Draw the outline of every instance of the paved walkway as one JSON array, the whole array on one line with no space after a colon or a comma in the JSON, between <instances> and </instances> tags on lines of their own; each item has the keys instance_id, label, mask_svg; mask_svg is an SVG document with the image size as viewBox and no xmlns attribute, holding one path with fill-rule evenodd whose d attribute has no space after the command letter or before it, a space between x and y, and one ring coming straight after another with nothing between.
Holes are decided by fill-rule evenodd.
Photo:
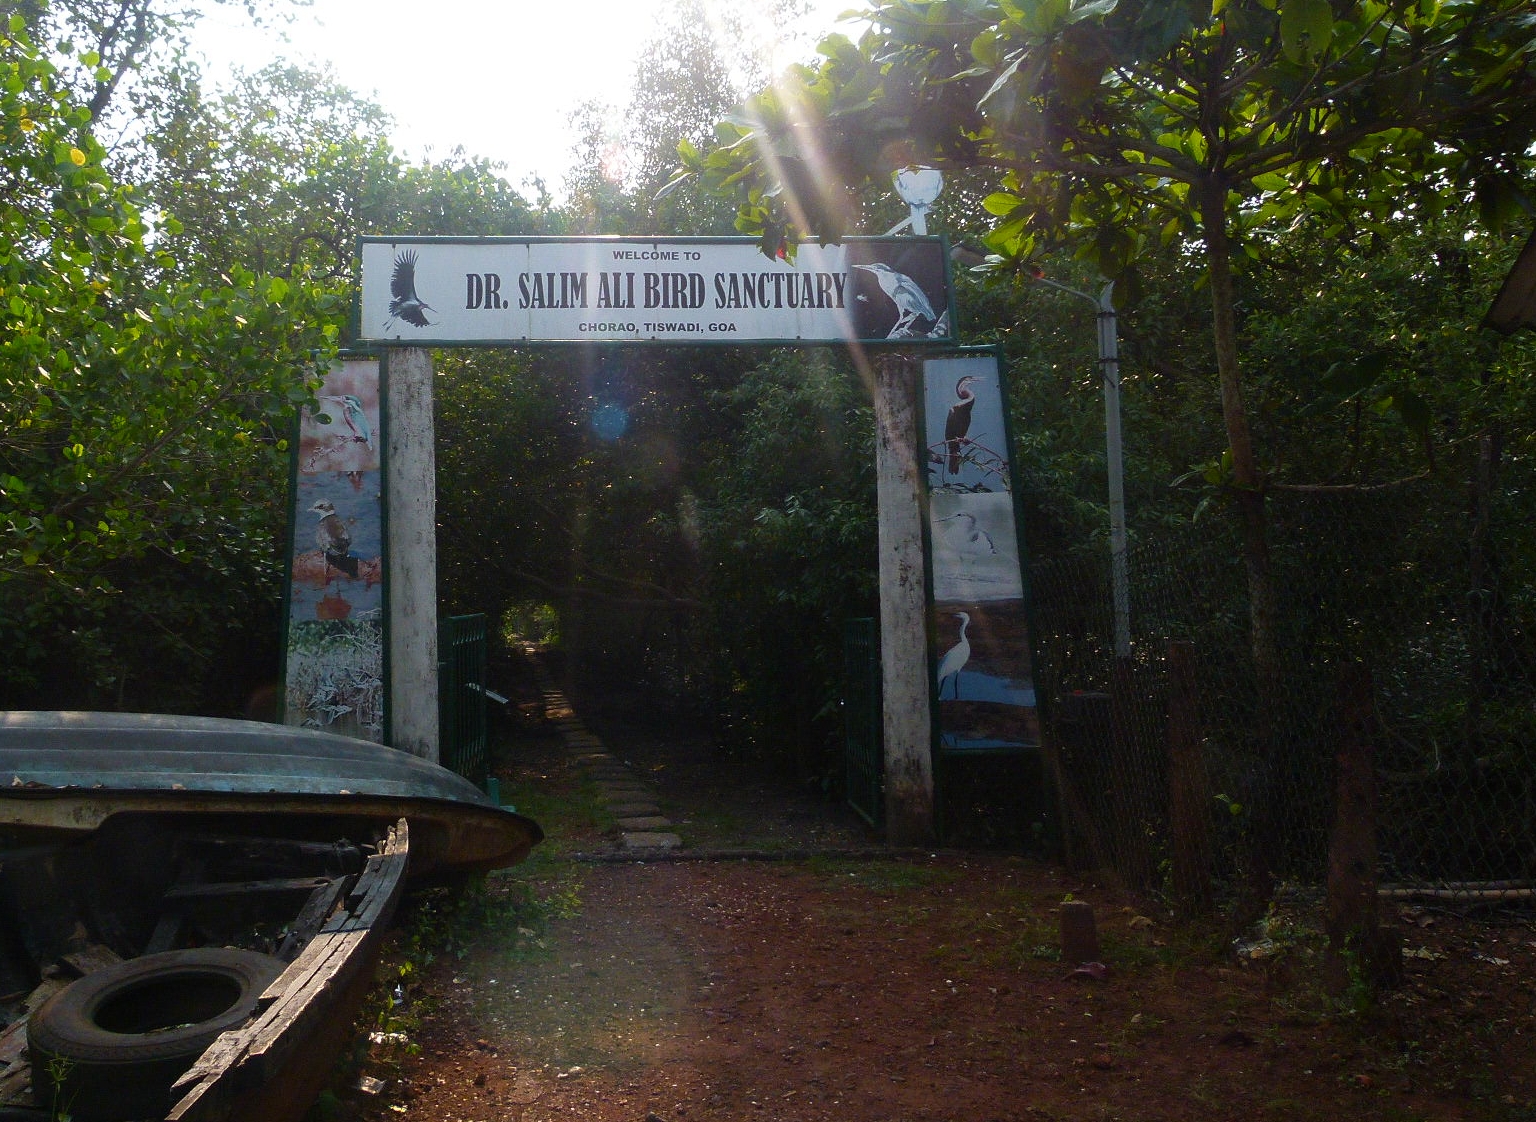
<instances>
[{"instance_id":1,"label":"paved walkway","mask_svg":"<svg viewBox=\"0 0 1536 1122\"><path fill-rule=\"evenodd\" d=\"M547 720L558 730L568 754L593 782L606 810L614 817L618 828L618 847L621 852L638 855L670 852L682 847L682 839L673 829L673 823L662 814L654 788L608 750L577 716L569 700L555 684L533 648L528 647L529 660L534 669Z\"/></svg>"}]
</instances>

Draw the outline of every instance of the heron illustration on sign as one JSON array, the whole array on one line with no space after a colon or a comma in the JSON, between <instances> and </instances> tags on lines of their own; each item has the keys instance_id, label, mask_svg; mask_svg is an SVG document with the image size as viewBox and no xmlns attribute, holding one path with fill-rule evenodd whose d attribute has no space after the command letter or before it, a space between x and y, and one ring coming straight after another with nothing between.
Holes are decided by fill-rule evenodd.
<instances>
[{"instance_id":1,"label":"heron illustration on sign","mask_svg":"<svg viewBox=\"0 0 1536 1122\"><path fill-rule=\"evenodd\" d=\"M873 275L881 291L896 307L899 316L886 338L904 338L917 334L912 325L922 318L934 326L929 334L939 334L947 314L942 317L937 314L922 287L907 274L899 272L883 262L875 262L870 264L856 264L852 267Z\"/></svg>"}]
</instances>

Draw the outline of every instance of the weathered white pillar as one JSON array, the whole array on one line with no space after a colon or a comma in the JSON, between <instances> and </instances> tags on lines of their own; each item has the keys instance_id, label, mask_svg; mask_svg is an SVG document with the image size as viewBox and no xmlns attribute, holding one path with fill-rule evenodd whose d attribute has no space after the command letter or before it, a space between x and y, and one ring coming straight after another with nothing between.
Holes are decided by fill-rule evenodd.
<instances>
[{"instance_id":1,"label":"weathered white pillar","mask_svg":"<svg viewBox=\"0 0 1536 1122\"><path fill-rule=\"evenodd\" d=\"M921 363L910 355L880 354L875 363L874 402L879 533L880 626L882 662L886 827L888 841L894 845L925 845L935 838L929 672L926 627L927 601L922 529L922 483L918 423Z\"/></svg>"},{"instance_id":2,"label":"weathered white pillar","mask_svg":"<svg viewBox=\"0 0 1536 1122\"><path fill-rule=\"evenodd\" d=\"M431 356L424 348L391 349L386 356L387 412L387 587L389 650L389 744L437 763L439 759L438 644L435 501L435 447Z\"/></svg>"}]
</instances>

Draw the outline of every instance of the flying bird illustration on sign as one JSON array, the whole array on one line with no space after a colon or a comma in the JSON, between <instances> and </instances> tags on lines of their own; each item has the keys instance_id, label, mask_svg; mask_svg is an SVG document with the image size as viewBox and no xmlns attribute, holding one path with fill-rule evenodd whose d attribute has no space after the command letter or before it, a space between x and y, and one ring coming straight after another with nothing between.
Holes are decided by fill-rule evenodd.
<instances>
[{"instance_id":1,"label":"flying bird illustration on sign","mask_svg":"<svg viewBox=\"0 0 1536 1122\"><path fill-rule=\"evenodd\" d=\"M935 312L924 290L910 277L881 262L869 264L856 264L852 267L871 273L874 276L881 290L897 308L898 318L887 337L892 339L913 336L912 325L919 319L925 319L934 325L932 334L937 334L943 321Z\"/></svg>"},{"instance_id":2,"label":"flying bird illustration on sign","mask_svg":"<svg viewBox=\"0 0 1536 1122\"><path fill-rule=\"evenodd\" d=\"M384 324L387 331L397 318L417 327L423 327L432 325L423 313L437 310L420 298L416 291L415 278L417 255L414 251L405 251L395 257L390 287L389 320Z\"/></svg>"}]
</instances>

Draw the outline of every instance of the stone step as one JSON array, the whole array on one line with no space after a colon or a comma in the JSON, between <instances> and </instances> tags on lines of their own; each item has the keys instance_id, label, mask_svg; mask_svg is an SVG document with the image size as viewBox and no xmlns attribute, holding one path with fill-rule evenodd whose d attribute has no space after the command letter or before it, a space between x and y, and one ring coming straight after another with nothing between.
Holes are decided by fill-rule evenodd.
<instances>
[{"instance_id":1,"label":"stone step","mask_svg":"<svg viewBox=\"0 0 1536 1122\"><path fill-rule=\"evenodd\" d=\"M638 800L633 802L618 803L609 805L606 810L617 819L657 815L661 813L659 805L653 801L647 800L643 801Z\"/></svg>"},{"instance_id":2,"label":"stone step","mask_svg":"<svg viewBox=\"0 0 1536 1122\"><path fill-rule=\"evenodd\" d=\"M636 832L621 834L621 847L629 851L666 851L682 847L682 839L676 833L654 832Z\"/></svg>"},{"instance_id":3,"label":"stone step","mask_svg":"<svg viewBox=\"0 0 1536 1122\"><path fill-rule=\"evenodd\" d=\"M673 825L672 820L660 815L648 815L644 816L617 818L617 827L624 833L639 832L665 831Z\"/></svg>"}]
</instances>

